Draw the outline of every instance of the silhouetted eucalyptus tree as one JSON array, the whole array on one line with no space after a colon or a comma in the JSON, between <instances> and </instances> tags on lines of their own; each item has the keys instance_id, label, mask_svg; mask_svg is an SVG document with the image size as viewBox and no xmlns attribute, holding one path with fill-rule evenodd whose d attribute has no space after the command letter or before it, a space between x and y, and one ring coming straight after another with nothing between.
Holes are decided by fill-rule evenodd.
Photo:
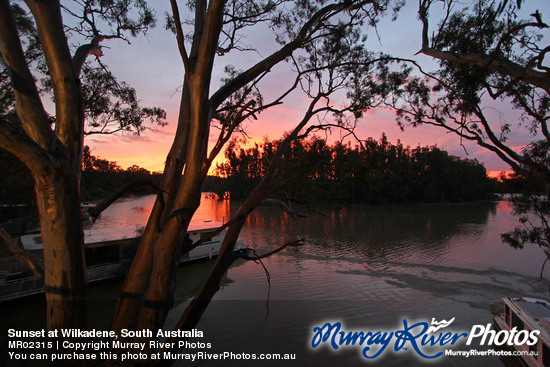
<instances>
[{"instance_id":1,"label":"silhouetted eucalyptus tree","mask_svg":"<svg viewBox=\"0 0 550 367\"><path fill-rule=\"evenodd\" d=\"M49 329L87 327L86 294L86 279L79 188L86 117L95 120L101 113L128 110L134 115L141 109L138 105L127 106L89 105L98 102L84 98L82 91L82 78L92 82L94 68L86 63L89 54L100 54L100 41L109 38L123 38L127 31L134 35L146 30L154 23L153 15L144 3L139 1L126 3L85 1L71 4L85 6L79 12L62 7L76 18L69 29L63 24L61 4L57 1L25 1L32 14L28 15L19 4L3 0L0 3L0 50L1 54L0 73L0 146L23 161L33 176L44 247L44 276L47 305L47 325ZM72 54L66 38L67 30L81 34L90 42L83 44ZM41 90L51 92L55 103L55 115L50 118L40 99ZM142 114L163 123L164 111L154 108ZM43 87L36 84L34 76L47 73ZM127 88L126 95L120 98L131 104L136 99ZM103 88L102 93L120 89L97 84ZM104 68L99 74L116 81ZM130 124L135 124L136 117L132 115ZM135 19L130 16L137 10Z\"/></svg>"},{"instance_id":2,"label":"silhouetted eucalyptus tree","mask_svg":"<svg viewBox=\"0 0 550 367\"><path fill-rule=\"evenodd\" d=\"M398 114L398 121L402 126L424 124L436 126L458 135L462 139L472 141L496 154L519 174L539 184L537 194L545 194L542 198L528 194L514 200L515 213L519 215L523 227L502 236L505 241L516 247L521 247L528 242L538 244L548 252L550 248L550 228L548 224L550 209L548 198L550 183L550 137L548 126L550 99L550 71L545 58L550 49L544 37L549 27L544 21L539 10L531 9L532 13L524 19L521 14L526 12L522 7L533 5L528 2L503 0L499 2L485 0L462 3L452 0L419 0L419 14L423 27L420 53L430 56L439 61L439 69L428 74L418 67L426 78L413 77L405 78L410 70L392 75L400 75L399 82L393 86L392 100L387 99L388 105L396 109ZM500 103L522 115L516 127L508 122L500 123L486 111L494 110L485 107L490 100ZM532 140L519 149L511 144L507 138L524 128L532 133ZM430 39L430 10L438 4L443 5L443 16Z\"/></svg>"}]
</instances>

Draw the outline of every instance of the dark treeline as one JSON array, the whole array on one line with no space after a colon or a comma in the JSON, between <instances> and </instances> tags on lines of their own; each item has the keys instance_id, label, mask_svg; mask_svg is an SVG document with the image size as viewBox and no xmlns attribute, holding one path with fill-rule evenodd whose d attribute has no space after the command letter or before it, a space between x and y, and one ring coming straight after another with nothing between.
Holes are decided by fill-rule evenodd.
<instances>
[{"instance_id":1,"label":"dark treeline","mask_svg":"<svg viewBox=\"0 0 550 367\"><path fill-rule=\"evenodd\" d=\"M390 144L384 134L379 141L370 138L363 142L363 147L336 143L329 146L323 139L317 138L293 143L282 164L279 184L288 198L300 201L317 202L328 201L332 202L387 203L464 201L486 199L493 192L501 191L516 192L524 188L513 180L506 180L497 187L494 181L487 178L485 168L478 161L454 157L434 146L410 148L398 143ZM226 161L217 166L217 177L208 177L203 187L204 192L215 192L222 197L224 192L229 192L232 198L244 198L261 178L279 142L266 140L247 148L235 141L230 142L225 153ZM86 146L84 150L81 191L82 201L92 201L104 198L126 183L139 179L148 178L158 183L161 175L136 165L123 169L115 162L94 156ZM30 204L34 201L32 177L24 165L8 153L0 150L0 204ZM140 195L153 193L153 189L148 186L134 188L130 194Z\"/></svg>"},{"instance_id":2,"label":"dark treeline","mask_svg":"<svg viewBox=\"0 0 550 367\"><path fill-rule=\"evenodd\" d=\"M83 201L92 201L106 197L125 184L132 181L146 178L151 180L158 185L160 182L161 173L152 172L137 165L133 165L123 170L116 162L100 158L92 155L88 146L85 145L83 155L83 167L81 183L81 197ZM132 189L130 194L137 195L142 195L154 193L154 189L149 186L139 186Z\"/></svg>"},{"instance_id":3,"label":"dark treeline","mask_svg":"<svg viewBox=\"0 0 550 367\"><path fill-rule=\"evenodd\" d=\"M353 147L340 143L329 145L322 139L316 137L305 141L296 141L285 155L278 184L289 199L311 202L397 203L412 202L451 202L488 199L495 190L495 181L487 178L484 166L476 160L459 158L451 155L435 146L410 148L404 146L399 142L395 145L388 142L384 134L379 141L370 138ZM231 142L225 152L226 162L217 165L217 175L226 177L224 190L228 191L233 198L245 197L261 178L279 141L265 141L248 148L235 141Z\"/></svg>"}]
</instances>

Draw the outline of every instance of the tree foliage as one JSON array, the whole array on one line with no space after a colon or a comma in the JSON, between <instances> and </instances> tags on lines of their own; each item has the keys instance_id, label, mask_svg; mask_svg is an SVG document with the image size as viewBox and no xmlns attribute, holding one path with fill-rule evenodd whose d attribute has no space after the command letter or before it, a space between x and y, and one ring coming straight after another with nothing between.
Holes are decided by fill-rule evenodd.
<instances>
[{"instance_id":1,"label":"tree foliage","mask_svg":"<svg viewBox=\"0 0 550 367\"><path fill-rule=\"evenodd\" d=\"M73 58L81 78L86 128L85 134L110 134L120 131L131 131L138 134L149 127L146 122L154 126L162 127L166 125L166 112L158 107L145 107L140 105L135 89L126 83L119 81L99 58L103 54L100 43L106 39L120 38L126 40L126 31L135 37L154 26L155 16L144 2L87 1L80 4L75 0L63 6L66 16L70 19L64 24L65 32L78 42L84 40L82 47L75 51ZM52 82L34 21L30 13L15 1L11 8L21 40L27 62L38 82L38 87L42 96L54 97ZM6 119L11 119L16 125L15 110L15 96L10 85L9 71L0 54L0 113ZM51 124L55 123L55 113L49 117ZM108 28L105 33L101 32L101 28Z\"/></svg>"},{"instance_id":2,"label":"tree foliage","mask_svg":"<svg viewBox=\"0 0 550 367\"><path fill-rule=\"evenodd\" d=\"M124 82L119 82L114 75L100 62L96 67L85 63L82 72L82 90L85 106L85 112L87 129L84 135L99 134L111 134L122 131L131 132L138 134L147 129L155 129L155 126L162 127L167 126L166 113L161 107L147 107L141 106L135 89Z\"/></svg>"}]
</instances>

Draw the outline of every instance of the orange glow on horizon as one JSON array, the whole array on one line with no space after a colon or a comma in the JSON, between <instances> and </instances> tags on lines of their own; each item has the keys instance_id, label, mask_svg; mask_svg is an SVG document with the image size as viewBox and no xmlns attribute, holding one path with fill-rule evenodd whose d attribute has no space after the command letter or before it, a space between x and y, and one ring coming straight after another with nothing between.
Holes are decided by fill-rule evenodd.
<instances>
[{"instance_id":1,"label":"orange glow on horizon","mask_svg":"<svg viewBox=\"0 0 550 367\"><path fill-rule=\"evenodd\" d=\"M218 155L213 161L208 173L209 176L217 176L215 170L216 172L216 166L226 161L225 154L225 150L228 144L226 144L222 150ZM239 144L241 148L247 149L252 147L256 144L260 144L264 142L265 137L260 138L253 138L239 139Z\"/></svg>"},{"instance_id":2,"label":"orange glow on horizon","mask_svg":"<svg viewBox=\"0 0 550 367\"><path fill-rule=\"evenodd\" d=\"M104 159L115 162L125 170L132 165L136 165L140 167L144 168L152 172L162 172L164 167L165 155L161 158L156 156L154 157L143 157L138 159L137 157L130 157L126 155L108 155L104 156L98 153L98 157Z\"/></svg>"},{"instance_id":3,"label":"orange glow on horizon","mask_svg":"<svg viewBox=\"0 0 550 367\"><path fill-rule=\"evenodd\" d=\"M503 172L506 178L508 178L512 175L514 171L512 170L498 171L500 170L487 170L487 177L499 179L499 178Z\"/></svg>"}]
</instances>

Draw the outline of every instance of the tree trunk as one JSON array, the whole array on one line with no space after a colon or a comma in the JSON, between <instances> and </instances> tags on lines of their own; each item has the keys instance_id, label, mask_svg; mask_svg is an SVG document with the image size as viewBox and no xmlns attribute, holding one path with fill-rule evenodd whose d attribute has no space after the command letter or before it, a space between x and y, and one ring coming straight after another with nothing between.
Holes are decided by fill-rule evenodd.
<instances>
[{"instance_id":1,"label":"tree trunk","mask_svg":"<svg viewBox=\"0 0 550 367\"><path fill-rule=\"evenodd\" d=\"M185 160L185 143L187 139L189 127L189 89L187 83L184 83L180 106L180 112L178 120L178 126L172 147L167 157L160 187L161 191L158 195L140 242L138 249L123 285L112 323L112 329L117 332L124 328L131 329L135 328L146 291L150 281L154 254L153 249L166 220L171 213L178 186L180 182Z\"/></svg>"},{"instance_id":2,"label":"tree trunk","mask_svg":"<svg viewBox=\"0 0 550 367\"><path fill-rule=\"evenodd\" d=\"M185 185L183 182L182 186L188 194L185 200L177 200L175 203L175 210L181 210L178 214L171 218L161 232L155 243L151 279L147 291L144 304L139 317L138 329L146 328L153 329L162 327L173 300L173 286L177 261L178 248L193 216L200 203L201 190L202 180L197 179L190 184Z\"/></svg>"},{"instance_id":3,"label":"tree trunk","mask_svg":"<svg viewBox=\"0 0 550 367\"><path fill-rule=\"evenodd\" d=\"M202 35L194 38L191 54L193 62L189 64L186 71L178 121L178 129L166 163L161 186L163 193L159 195L139 246L138 250L124 284L112 325L115 331L130 327L157 329L163 326L173 295L172 288L177 251L181 236L186 232L189 222L200 203L201 187L207 172L205 165L210 119L210 108L208 98L211 75L218 38L222 25L224 2L216 0L209 3L206 19L194 33Z\"/></svg>"},{"instance_id":4,"label":"tree trunk","mask_svg":"<svg viewBox=\"0 0 550 367\"><path fill-rule=\"evenodd\" d=\"M70 164L66 163L34 173L38 211L39 210L42 239L44 247L45 289L47 304L47 324L48 330L67 328L87 329L88 324L86 301L86 293L87 281L84 250L83 230L80 209L80 202L78 180Z\"/></svg>"}]
</instances>

